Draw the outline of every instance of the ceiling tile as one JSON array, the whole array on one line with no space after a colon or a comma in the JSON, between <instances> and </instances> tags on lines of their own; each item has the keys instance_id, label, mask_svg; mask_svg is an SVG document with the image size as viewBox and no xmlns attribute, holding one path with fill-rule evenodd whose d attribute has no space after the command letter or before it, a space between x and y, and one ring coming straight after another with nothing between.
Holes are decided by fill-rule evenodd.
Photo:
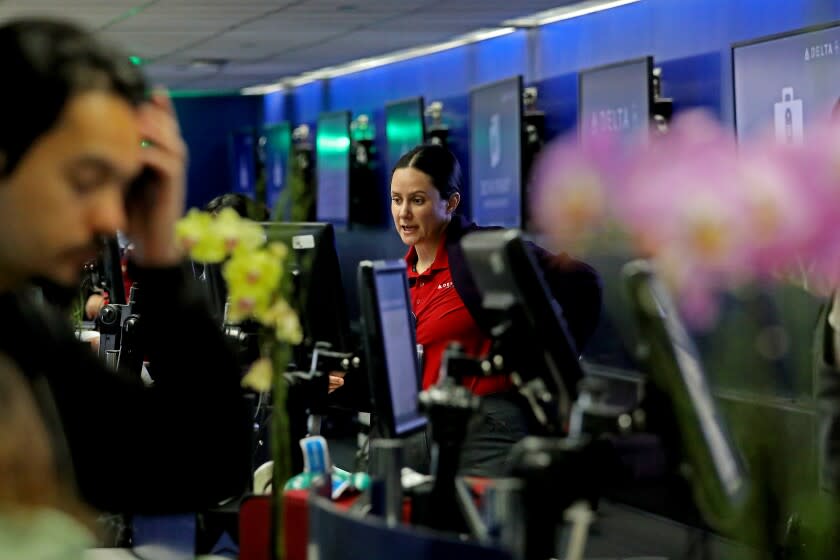
<instances>
[{"instance_id":1,"label":"ceiling tile","mask_svg":"<svg viewBox=\"0 0 840 560\"><path fill-rule=\"evenodd\" d=\"M120 44L126 52L147 59L146 69L154 80L173 87L237 88L268 82L307 71L412 47L429 45L484 27L500 25L504 20L572 3L576 0L305 0L0 0L0 21L24 15L50 15L70 18L84 25L100 30L108 40ZM219 67L197 68L191 64L195 59L219 59L227 62Z\"/></svg>"}]
</instances>

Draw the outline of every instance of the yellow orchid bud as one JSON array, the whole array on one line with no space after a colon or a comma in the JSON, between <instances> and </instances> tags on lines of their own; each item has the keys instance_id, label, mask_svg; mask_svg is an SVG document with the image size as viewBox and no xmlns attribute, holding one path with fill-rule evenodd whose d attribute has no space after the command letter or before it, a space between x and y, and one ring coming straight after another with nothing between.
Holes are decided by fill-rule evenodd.
<instances>
[{"instance_id":1,"label":"yellow orchid bud","mask_svg":"<svg viewBox=\"0 0 840 560\"><path fill-rule=\"evenodd\" d=\"M214 263L221 262L226 256L223 239L214 228L213 220L210 214L193 209L191 209L188 214L176 223L175 230L176 239L179 244L190 256L195 261L207 263Z\"/></svg>"},{"instance_id":2,"label":"yellow orchid bud","mask_svg":"<svg viewBox=\"0 0 840 560\"><path fill-rule=\"evenodd\" d=\"M267 358L260 358L253 363L246 374L241 381L242 387L250 388L258 392L267 392L272 388L273 369L271 360Z\"/></svg>"}]
</instances>

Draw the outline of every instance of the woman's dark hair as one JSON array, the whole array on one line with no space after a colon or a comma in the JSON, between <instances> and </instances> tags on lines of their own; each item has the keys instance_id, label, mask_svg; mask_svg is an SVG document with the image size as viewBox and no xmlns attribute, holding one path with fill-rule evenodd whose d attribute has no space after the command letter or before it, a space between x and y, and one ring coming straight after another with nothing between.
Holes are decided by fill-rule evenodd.
<instances>
[{"instance_id":1,"label":"woman's dark hair","mask_svg":"<svg viewBox=\"0 0 840 560\"><path fill-rule=\"evenodd\" d=\"M144 100L146 93L146 83L140 70L124 54L94 37L92 33L73 24L58 20L42 18L18 19L0 26L0 72L6 86L0 89L0 177L10 174L35 141L55 125L70 98L85 91L98 90L111 92L136 106Z\"/></svg>"},{"instance_id":2,"label":"woman's dark hair","mask_svg":"<svg viewBox=\"0 0 840 560\"><path fill-rule=\"evenodd\" d=\"M246 195L239 193L228 193L216 197L206 204L205 211L215 214L224 208L231 208L235 211L242 217L257 221L266 221L269 217L269 213L266 207L262 204L255 201Z\"/></svg>"},{"instance_id":3,"label":"woman's dark hair","mask_svg":"<svg viewBox=\"0 0 840 560\"><path fill-rule=\"evenodd\" d=\"M443 146L435 144L423 144L414 148L402 156L397 162L391 175L398 169L412 168L427 174L431 179L432 183L439 192L443 200L447 200L453 193L461 193L462 175L460 164L452 152Z\"/></svg>"}]
</instances>

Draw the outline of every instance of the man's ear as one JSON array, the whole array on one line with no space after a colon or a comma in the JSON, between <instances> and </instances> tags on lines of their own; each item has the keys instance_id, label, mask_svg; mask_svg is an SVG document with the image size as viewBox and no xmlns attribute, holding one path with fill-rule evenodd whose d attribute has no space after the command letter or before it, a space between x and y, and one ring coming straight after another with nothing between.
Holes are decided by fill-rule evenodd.
<instances>
[{"instance_id":1,"label":"man's ear","mask_svg":"<svg viewBox=\"0 0 840 560\"><path fill-rule=\"evenodd\" d=\"M456 210L460 202L460 193L456 192L451 194L447 202L447 212L451 214Z\"/></svg>"}]
</instances>

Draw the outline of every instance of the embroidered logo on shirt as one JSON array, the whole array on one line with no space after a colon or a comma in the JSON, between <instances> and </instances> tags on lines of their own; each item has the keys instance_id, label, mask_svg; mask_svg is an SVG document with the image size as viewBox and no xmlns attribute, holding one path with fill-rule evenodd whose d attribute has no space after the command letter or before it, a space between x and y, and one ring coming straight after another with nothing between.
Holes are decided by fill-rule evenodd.
<instances>
[{"instance_id":1,"label":"embroidered logo on shirt","mask_svg":"<svg viewBox=\"0 0 840 560\"><path fill-rule=\"evenodd\" d=\"M451 281L447 281L449 282L440 283L437 288L438 290L452 288L453 286L453 282Z\"/></svg>"}]
</instances>

